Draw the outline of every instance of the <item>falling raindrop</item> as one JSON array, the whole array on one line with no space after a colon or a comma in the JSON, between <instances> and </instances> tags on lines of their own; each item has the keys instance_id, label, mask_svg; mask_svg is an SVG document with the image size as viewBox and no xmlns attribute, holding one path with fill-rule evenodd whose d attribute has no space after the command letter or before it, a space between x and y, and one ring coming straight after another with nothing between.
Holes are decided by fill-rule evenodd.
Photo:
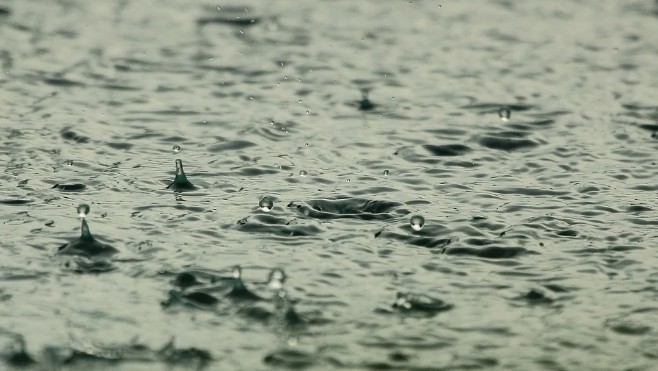
<instances>
[{"instance_id":1,"label":"falling raindrop","mask_svg":"<svg viewBox=\"0 0 658 371\"><path fill-rule=\"evenodd\" d=\"M499 116L502 121L509 121L509 120L511 117L511 112L510 108L506 107L501 107L498 112Z\"/></svg>"},{"instance_id":2,"label":"falling raindrop","mask_svg":"<svg viewBox=\"0 0 658 371\"><path fill-rule=\"evenodd\" d=\"M66 163L66 165L70 167L73 166L73 161L71 160L67 160Z\"/></svg>"},{"instance_id":3,"label":"falling raindrop","mask_svg":"<svg viewBox=\"0 0 658 371\"><path fill-rule=\"evenodd\" d=\"M388 170L384 170L383 174L384 176L388 176L389 174L389 170L387 169Z\"/></svg>"},{"instance_id":4,"label":"falling raindrop","mask_svg":"<svg viewBox=\"0 0 658 371\"><path fill-rule=\"evenodd\" d=\"M174 145L173 148L173 152L175 153L179 153L181 149L182 148L178 145Z\"/></svg>"},{"instance_id":5,"label":"falling raindrop","mask_svg":"<svg viewBox=\"0 0 658 371\"><path fill-rule=\"evenodd\" d=\"M274 205L273 204L273 200L268 196L264 196L260 199L259 204L259 208L263 211L267 212L271 211Z\"/></svg>"},{"instance_id":6,"label":"falling raindrop","mask_svg":"<svg viewBox=\"0 0 658 371\"><path fill-rule=\"evenodd\" d=\"M76 208L79 217L81 218L85 218L90 211L90 209L89 205L85 204L81 204Z\"/></svg>"},{"instance_id":7,"label":"falling raindrop","mask_svg":"<svg viewBox=\"0 0 658 371\"><path fill-rule=\"evenodd\" d=\"M423 217L419 215L415 215L411 217L410 221L410 225L412 229L416 231L420 231L423 228L425 221Z\"/></svg>"}]
</instances>

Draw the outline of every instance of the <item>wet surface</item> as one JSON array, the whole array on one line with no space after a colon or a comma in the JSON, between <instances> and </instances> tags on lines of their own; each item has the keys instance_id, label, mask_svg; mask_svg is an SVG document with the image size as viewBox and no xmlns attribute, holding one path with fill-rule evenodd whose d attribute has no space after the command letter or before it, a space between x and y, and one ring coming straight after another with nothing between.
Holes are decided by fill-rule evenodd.
<instances>
[{"instance_id":1,"label":"wet surface","mask_svg":"<svg viewBox=\"0 0 658 371\"><path fill-rule=\"evenodd\" d=\"M649 0L515 3L508 1L282 1L191 4L180 0L153 2L86 2L8 1L0 5L0 160L3 176L0 188L0 356L3 369L122 370L184 369L396 369L419 370L488 369L652 369L658 357L658 249L658 117L656 45L658 3ZM116 250L99 258L84 237L75 207L84 202L92 207L86 220L96 243ZM74 246L76 254L58 254L58 247ZM276 267L286 273L273 283Z\"/></svg>"}]
</instances>

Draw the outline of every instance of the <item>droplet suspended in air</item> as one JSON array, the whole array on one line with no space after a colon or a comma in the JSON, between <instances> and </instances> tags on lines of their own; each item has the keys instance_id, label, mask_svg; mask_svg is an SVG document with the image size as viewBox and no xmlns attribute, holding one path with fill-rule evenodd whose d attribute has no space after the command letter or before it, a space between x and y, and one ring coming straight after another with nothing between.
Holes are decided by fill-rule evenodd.
<instances>
[{"instance_id":1,"label":"droplet suspended in air","mask_svg":"<svg viewBox=\"0 0 658 371\"><path fill-rule=\"evenodd\" d=\"M410 225L412 229L416 231L420 231L423 227L425 223L425 221L423 217L419 215L415 215L411 217L410 221Z\"/></svg>"},{"instance_id":2,"label":"droplet suspended in air","mask_svg":"<svg viewBox=\"0 0 658 371\"><path fill-rule=\"evenodd\" d=\"M502 121L509 121L511 117L511 111L509 107L501 107L498 112L499 116Z\"/></svg>"},{"instance_id":3,"label":"droplet suspended in air","mask_svg":"<svg viewBox=\"0 0 658 371\"><path fill-rule=\"evenodd\" d=\"M85 218L90 211L90 209L89 205L85 204L81 204L76 208L79 217L81 218Z\"/></svg>"},{"instance_id":4,"label":"droplet suspended in air","mask_svg":"<svg viewBox=\"0 0 658 371\"><path fill-rule=\"evenodd\" d=\"M179 153L181 149L182 148L178 145L174 145L173 148L173 152L175 153Z\"/></svg>"},{"instance_id":5,"label":"droplet suspended in air","mask_svg":"<svg viewBox=\"0 0 658 371\"><path fill-rule=\"evenodd\" d=\"M302 177L306 177L308 173L306 173L308 172L304 170L300 170L299 175Z\"/></svg>"},{"instance_id":6,"label":"droplet suspended in air","mask_svg":"<svg viewBox=\"0 0 658 371\"><path fill-rule=\"evenodd\" d=\"M268 212L272 210L273 206L273 200L268 196L264 196L260 199L259 204L259 208L263 211Z\"/></svg>"},{"instance_id":7,"label":"droplet suspended in air","mask_svg":"<svg viewBox=\"0 0 658 371\"><path fill-rule=\"evenodd\" d=\"M384 176L388 176L389 174L389 170L387 169L385 170L384 170L383 174Z\"/></svg>"},{"instance_id":8,"label":"droplet suspended in air","mask_svg":"<svg viewBox=\"0 0 658 371\"><path fill-rule=\"evenodd\" d=\"M73 161L71 160L67 160L66 163L66 165L70 167L73 166Z\"/></svg>"},{"instance_id":9,"label":"droplet suspended in air","mask_svg":"<svg viewBox=\"0 0 658 371\"><path fill-rule=\"evenodd\" d=\"M286 276L283 270L279 268L275 268L269 273L268 282L268 286L273 289L275 290L279 290L283 289L286 278Z\"/></svg>"},{"instance_id":10,"label":"droplet suspended in air","mask_svg":"<svg viewBox=\"0 0 658 371\"><path fill-rule=\"evenodd\" d=\"M241 267L238 265L237 265L233 267L232 272L233 278L237 279L241 279L241 273L242 275Z\"/></svg>"}]
</instances>

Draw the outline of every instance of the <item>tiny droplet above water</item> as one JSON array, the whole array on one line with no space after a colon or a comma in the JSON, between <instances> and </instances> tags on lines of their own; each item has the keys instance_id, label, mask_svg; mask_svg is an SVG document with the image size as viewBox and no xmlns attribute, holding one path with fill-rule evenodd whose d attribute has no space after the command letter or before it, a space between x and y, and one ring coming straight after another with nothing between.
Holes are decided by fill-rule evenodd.
<instances>
[{"instance_id":1,"label":"tiny droplet above water","mask_svg":"<svg viewBox=\"0 0 658 371\"><path fill-rule=\"evenodd\" d=\"M176 153L180 152L181 148L179 145L174 145L173 148L173 152Z\"/></svg>"},{"instance_id":2,"label":"tiny droplet above water","mask_svg":"<svg viewBox=\"0 0 658 371\"><path fill-rule=\"evenodd\" d=\"M509 121L509 120L511 117L511 110L507 107L501 107L498 112L499 116L500 117L502 121Z\"/></svg>"},{"instance_id":3,"label":"tiny droplet above water","mask_svg":"<svg viewBox=\"0 0 658 371\"><path fill-rule=\"evenodd\" d=\"M425 223L425 221L423 217L419 215L413 215L410 220L410 227L416 231L420 231L423 227Z\"/></svg>"},{"instance_id":4,"label":"tiny droplet above water","mask_svg":"<svg viewBox=\"0 0 658 371\"><path fill-rule=\"evenodd\" d=\"M259 206L262 211L268 212L272 210L273 206L273 200L268 196L264 196L260 199L259 204Z\"/></svg>"},{"instance_id":5,"label":"tiny droplet above water","mask_svg":"<svg viewBox=\"0 0 658 371\"><path fill-rule=\"evenodd\" d=\"M67 160L66 163L66 165L70 167L71 166L73 166L73 161L71 160Z\"/></svg>"},{"instance_id":6,"label":"tiny droplet above water","mask_svg":"<svg viewBox=\"0 0 658 371\"><path fill-rule=\"evenodd\" d=\"M76 208L79 217L81 218L85 218L89 212L90 210L90 209L89 205L85 204L81 204Z\"/></svg>"},{"instance_id":7,"label":"tiny droplet above water","mask_svg":"<svg viewBox=\"0 0 658 371\"><path fill-rule=\"evenodd\" d=\"M232 274L235 279L241 279L241 268L239 265L235 265L232 270Z\"/></svg>"},{"instance_id":8,"label":"tiny droplet above water","mask_svg":"<svg viewBox=\"0 0 658 371\"><path fill-rule=\"evenodd\" d=\"M276 290L281 290L283 287L284 283L286 279L286 276L283 270L282 270L278 268L274 269L269 273L268 284L269 287Z\"/></svg>"},{"instance_id":9,"label":"tiny droplet above water","mask_svg":"<svg viewBox=\"0 0 658 371\"><path fill-rule=\"evenodd\" d=\"M303 177L307 176L308 172L307 174L307 171L303 170L300 170L299 175Z\"/></svg>"},{"instance_id":10,"label":"tiny droplet above water","mask_svg":"<svg viewBox=\"0 0 658 371\"><path fill-rule=\"evenodd\" d=\"M384 176L388 176L389 174L389 170L384 170L383 174Z\"/></svg>"}]
</instances>

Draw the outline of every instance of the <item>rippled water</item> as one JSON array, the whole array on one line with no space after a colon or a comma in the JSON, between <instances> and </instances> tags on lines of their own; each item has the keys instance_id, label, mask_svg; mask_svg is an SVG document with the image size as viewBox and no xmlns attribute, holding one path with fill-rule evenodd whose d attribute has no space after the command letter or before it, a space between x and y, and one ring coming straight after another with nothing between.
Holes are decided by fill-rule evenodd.
<instances>
[{"instance_id":1,"label":"rippled water","mask_svg":"<svg viewBox=\"0 0 658 371\"><path fill-rule=\"evenodd\" d=\"M81 0L15 1L0 4L0 158L3 177L0 189L0 356L5 368L147 370L169 369L258 370L307 368L314 370L569 369L652 370L658 357L658 213L658 116L657 3L648 0L527 2L497 1L255 1L200 4L183 0L86 2ZM81 236L77 205L90 204L86 221L94 237ZM175 160L181 158L189 183L175 181Z\"/></svg>"}]
</instances>

